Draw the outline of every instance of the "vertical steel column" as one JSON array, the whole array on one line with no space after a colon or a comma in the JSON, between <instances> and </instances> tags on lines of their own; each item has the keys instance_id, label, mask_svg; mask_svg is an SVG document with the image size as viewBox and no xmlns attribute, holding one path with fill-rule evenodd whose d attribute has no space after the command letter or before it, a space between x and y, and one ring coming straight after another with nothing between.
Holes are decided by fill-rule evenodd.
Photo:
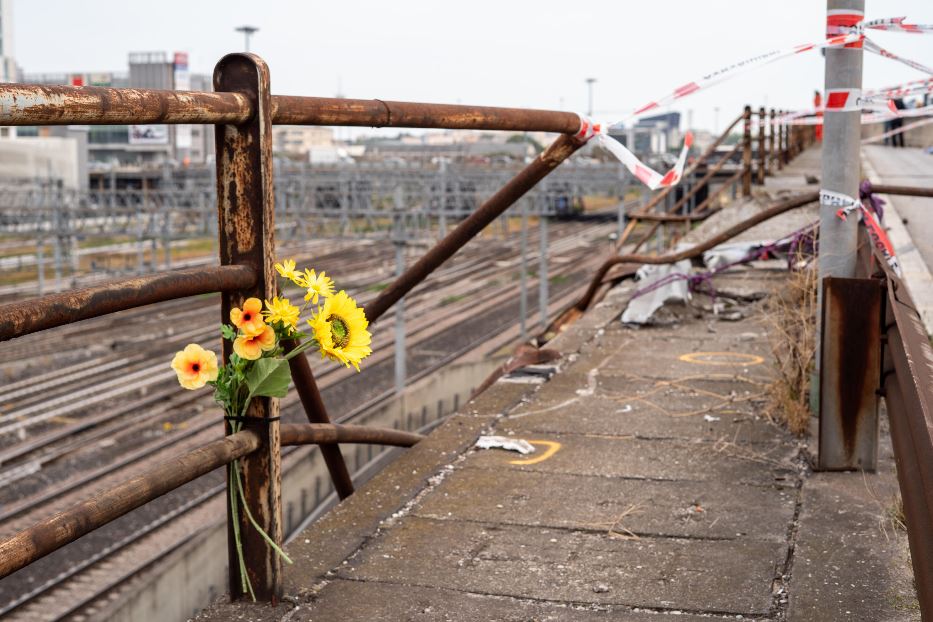
<instances>
[{"instance_id":1,"label":"vertical steel column","mask_svg":"<svg viewBox=\"0 0 933 622\"><path fill-rule=\"evenodd\" d=\"M763 106L759 108L758 115L759 129L758 127L757 150L758 169L757 172L757 185L763 185L765 180L766 155L765 142L766 109Z\"/></svg>"},{"instance_id":2,"label":"vertical steel column","mask_svg":"<svg viewBox=\"0 0 933 622\"><path fill-rule=\"evenodd\" d=\"M539 205L539 267L538 271L539 277L539 311L542 330L546 330L548 325L548 307L549 291L548 268L548 217L544 197L539 197L538 201Z\"/></svg>"},{"instance_id":3,"label":"vertical steel column","mask_svg":"<svg viewBox=\"0 0 933 622\"><path fill-rule=\"evenodd\" d=\"M37 265L37 295L40 296L44 295L45 285L44 238L39 237L37 241L36 257Z\"/></svg>"},{"instance_id":4,"label":"vertical steel column","mask_svg":"<svg viewBox=\"0 0 933 622\"><path fill-rule=\"evenodd\" d=\"M527 328L526 324L527 316L528 299L527 284L527 209L526 205L528 200L526 197L520 200L520 311L520 332L522 340L527 339Z\"/></svg>"},{"instance_id":5,"label":"vertical steel column","mask_svg":"<svg viewBox=\"0 0 933 622\"><path fill-rule=\"evenodd\" d=\"M775 108L770 108L768 140L768 161L766 173L768 175L773 175L774 170L775 150Z\"/></svg>"},{"instance_id":6,"label":"vertical steel column","mask_svg":"<svg viewBox=\"0 0 933 622\"><path fill-rule=\"evenodd\" d=\"M751 196L752 171L751 166L752 155L751 150L751 107L747 104L744 109L743 116L744 127L743 128L743 138L742 165L743 169L742 182L742 196L747 197Z\"/></svg>"},{"instance_id":7,"label":"vertical steel column","mask_svg":"<svg viewBox=\"0 0 933 622\"><path fill-rule=\"evenodd\" d=\"M219 221L219 248L221 265L246 264L256 269L257 281L251 289L223 293L221 305L222 322L228 322L231 308L239 306L250 296L269 300L277 293L274 268L274 211L271 127L271 102L268 66L258 56L247 54L230 54L220 60L214 70L214 90L220 92L240 92L252 102L253 116L241 125L216 125L216 174ZM262 440L260 449L239 460L246 502L253 517L273 541L279 543L283 541L280 484L280 441L278 400L270 398L252 399L244 426L257 432ZM231 598L236 599L244 597L238 572L238 559L234 544L232 521L237 520L249 578L258 600L275 602L283 594L282 561L248 520L244 511L233 517L228 503L228 545ZM232 352L232 344L225 340L223 344L223 357L226 362Z\"/></svg>"},{"instance_id":8,"label":"vertical steel column","mask_svg":"<svg viewBox=\"0 0 933 622\"><path fill-rule=\"evenodd\" d=\"M395 390L399 395L404 391L407 377L406 356L405 296L402 296L395 305L395 333L394 337L395 353ZM405 269L404 252L406 241L404 218L404 203L401 185L397 185L394 194L394 223L393 240L395 248L396 270L396 278L402 275Z\"/></svg>"}]
</instances>

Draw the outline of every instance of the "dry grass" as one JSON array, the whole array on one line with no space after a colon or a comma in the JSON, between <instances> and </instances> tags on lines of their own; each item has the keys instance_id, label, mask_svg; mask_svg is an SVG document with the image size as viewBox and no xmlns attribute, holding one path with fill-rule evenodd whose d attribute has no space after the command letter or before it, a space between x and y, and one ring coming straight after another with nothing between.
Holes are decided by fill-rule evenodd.
<instances>
[{"instance_id":1,"label":"dry grass","mask_svg":"<svg viewBox=\"0 0 933 622\"><path fill-rule=\"evenodd\" d=\"M766 413L771 419L784 422L790 431L799 436L805 435L808 429L810 413L809 406L809 381L816 350L817 270L815 264L791 273L784 287L770 298L766 315L775 363L776 378L767 389Z\"/></svg>"}]
</instances>

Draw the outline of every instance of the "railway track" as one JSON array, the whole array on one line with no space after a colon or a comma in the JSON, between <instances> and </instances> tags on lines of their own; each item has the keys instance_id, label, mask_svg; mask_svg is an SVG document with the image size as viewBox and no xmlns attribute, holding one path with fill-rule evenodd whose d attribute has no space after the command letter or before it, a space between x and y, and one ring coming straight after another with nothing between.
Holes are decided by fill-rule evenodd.
<instances>
[{"instance_id":1,"label":"railway track","mask_svg":"<svg viewBox=\"0 0 933 622\"><path fill-rule=\"evenodd\" d=\"M15 405L0 412L0 427L35 421L9 432L6 437L25 431L30 439L7 443L0 450L0 533L7 535L86 496L90 488L102 487L145 469L147 464L215 438L220 421L208 397L179 391L172 376L159 378L158 368L167 368L167 357L187 340L216 340L216 323L198 320L216 313L216 297L166 303L65 328L65 341L97 339L128 320L134 335L109 352L67 365L61 370L13 380L0 390L0 406ZM147 547L157 533L173 533L152 549L162 554L186 542L194 533L178 526L188 522L222 493L223 472L216 472L130 514L0 582L0 612L15 620L61 619L77 611L154 561ZM456 354L477 346L517 323L517 283L502 278L517 267L519 259L507 244L475 244L406 297L411 377L430 373ZM334 366L321 367L312 359L326 401L334 413L350 413L341 419L351 422L364 407L392 393L392 343L389 321L374 325L374 354L362 375ZM551 278L558 277L554 298L567 295L594 264L593 240L604 239L613 226L588 223L552 227ZM390 278L390 266L371 261L376 248L369 246L315 257L314 264L354 285L351 292L364 301L375 295L379 285ZM38 409L38 396L51 400L104 384L104 391L81 393L84 402L63 400L52 408L75 407L67 413L50 416ZM185 331L149 340L140 338L166 317L184 318ZM97 399L129 376L140 385L129 392L145 392L129 402L125 394ZM283 420L295 422L305 418L293 393L282 401ZM309 452L314 448L295 448L282 457L286 468L295 452ZM159 430L158 422L170 425L173 431ZM136 358L125 350L147 353ZM438 300L453 300L449 305L438 306Z\"/></svg>"}]
</instances>

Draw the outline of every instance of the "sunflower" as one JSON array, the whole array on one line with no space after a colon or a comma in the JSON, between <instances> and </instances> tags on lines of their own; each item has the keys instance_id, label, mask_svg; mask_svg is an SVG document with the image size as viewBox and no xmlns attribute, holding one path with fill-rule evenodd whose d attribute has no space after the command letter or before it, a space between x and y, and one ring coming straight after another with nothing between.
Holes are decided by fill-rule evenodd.
<instances>
[{"instance_id":1,"label":"sunflower","mask_svg":"<svg viewBox=\"0 0 933 622\"><path fill-rule=\"evenodd\" d=\"M260 358L263 352L273 350L276 346L275 333L271 326L265 326L263 330L259 334L253 335L248 334L237 337L234 342L233 347L235 353L242 358L248 360L255 360Z\"/></svg>"},{"instance_id":2,"label":"sunflower","mask_svg":"<svg viewBox=\"0 0 933 622\"><path fill-rule=\"evenodd\" d=\"M176 372L179 382L184 388L193 390L203 387L206 383L216 380L218 375L218 367L216 354L196 344L188 344L184 350L176 353L171 364L172 369Z\"/></svg>"},{"instance_id":3,"label":"sunflower","mask_svg":"<svg viewBox=\"0 0 933 622\"><path fill-rule=\"evenodd\" d=\"M318 274L312 269L306 269L303 276L304 286L307 290L305 297L305 301L311 301L312 304L318 304L320 297L328 298L334 295L334 284L332 279L326 276L325 271Z\"/></svg>"},{"instance_id":4,"label":"sunflower","mask_svg":"<svg viewBox=\"0 0 933 622\"><path fill-rule=\"evenodd\" d=\"M306 287L306 285L303 274L296 270L296 262L290 259L286 259L281 263L274 264L274 267L281 276L290 280L300 287Z\"/></svg>"},{"instance_id":5,"label":"sunflower","mask_svg":"<svg viewBox=\"0 0 933 622\"><path fill-rule=\"evenodd\" d=\"M273 324L280 321L284 326L296 331L300 313L299 308L291 304L288 299L280 297L276 297L271 301L265 300L266 311L262 312L266 322Z\"/></svg>"},{"instance_id":6,"label":"sunflower","mask_svg":"<svg viewBox=\"0 0 933 622\"><path fill-rule=\"evenodd\" d=\"M359 364L361 360L372 353L370 346L371 336L367 329L368 323L363 309L359 308L354 300L342 290L338 293L326 299L324 304L309 322L314 331L314 335L322 354L322 358L326 356L349 367L351 363L359 372Z\"/></svg>"},{"instance_id":7,"label":"sunflower","mask_svg":"<svg viewBox=\"0 0 933 622\"><path fill-rule=\"evenodd\" d=\"M230 316L231 322L245 334L254 336L259 334L265 329L265 324L261 314L262 306L262 301L254 296L246 300L243 304L243 308L233 308L230 312Z\"/></svg>"}]
</instances>

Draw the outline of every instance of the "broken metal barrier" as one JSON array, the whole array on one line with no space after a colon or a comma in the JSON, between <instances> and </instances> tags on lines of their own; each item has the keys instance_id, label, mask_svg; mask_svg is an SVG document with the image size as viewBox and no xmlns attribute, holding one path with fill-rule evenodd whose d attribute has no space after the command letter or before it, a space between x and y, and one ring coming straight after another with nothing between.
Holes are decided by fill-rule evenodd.
<instances>
[{"instance_id":1,"label":"broken metal barrier","mask_svg":"<svg viewBox=\"0 0 933 622\"><path fill-rule=\"evenodd\" d=\"M559 133L556 140L365 307L366 316L372 323L583 145L580 117L574 113L524 109L270 95L268 66L257 55L235 53L222 58L214 70L214 93L90 87L60 87L0 84L0 125L117 124L214 124L216 141L216 187L220 267L166 272L0 306L0 341L143 305L198 294L222 292L221 318L249 297L270 299L275 295L272 124L537 131ZM353 485L337 443L363 443L411 447L421 436L393 430L332 424L305 356L290 359L292 377L310 424L280 424L276 399L254 399L244 430L208 444L154 468L0 543L0 577L5 576L141 505L237 458L242 466L249 512L276 543L282 541L282 514L280 488L281 446L300 444L319 444L336 489L341 499L353 493ZM283 571L280 559L254 529L240 524L245 561L258 599L274 602L283 594ZM759 152L768 151L766 161L779 166L803 145L801 130L781 126L766 150L759 132ZM242 598L231 528L228 517L231 597ZM751 175L750 108L746 110L742 176ZM230 356L230 343L224 342L224 360ZM705 162L714 146L693 165ZM715 145L722 143L734 122Z\"/></svg>"},{"instance_id":2,"label":"broken metal barrier","mask_svg":"<svg viewBox=\"0 0 933 622\"><path fill-rule=\"evenodd\" d=\"M879 399L883 397L889 422L915 580L922 618L933 620L933 348L919 312L904 281L889 264L876 242L860 227L856 278L828 278L824 280L822 316L824 336L821 354L820 388L819 467L837 470L874 470L877 462L878 413ZM933 196L933 189L875 185L873 191L920 196Z\"/></svg>"}]
</instances>

